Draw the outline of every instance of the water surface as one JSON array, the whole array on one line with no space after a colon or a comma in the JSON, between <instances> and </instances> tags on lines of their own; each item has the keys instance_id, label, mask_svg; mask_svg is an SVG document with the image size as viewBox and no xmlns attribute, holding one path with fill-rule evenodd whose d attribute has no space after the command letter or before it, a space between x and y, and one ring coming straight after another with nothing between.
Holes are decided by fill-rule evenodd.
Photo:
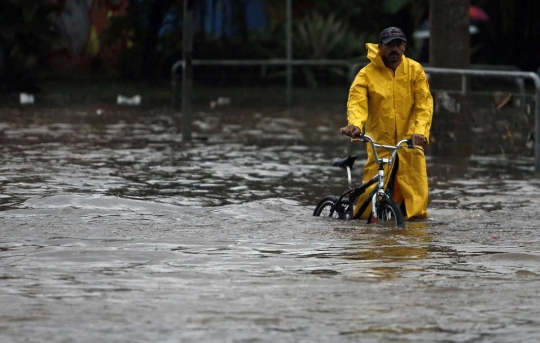
<instances>
[{"instance_id":1,"label":"water surface","mask_svg":"<svg viewBox=\"0 0 540 343\"><path fill-rule=\"evenodd\" d=\"M540 182L534 177L531 157L476 156L466 159L429 157L430 192L429 219L410 223L402 230L311 216L318 198L346 189L346 172L329 165L333 158L359 154L354 176L358 180L365 155L360 146L351 145L337 133L342 114L301 110L279 111L199 112L195 121L194 143L184 147L175 129L175 114L167 111L105 109L99 116L94 109L49 109L1 110L0 133L2 138L0 180L0 296L2 303L0 333L3 342L151 342L315 342L536 342L538 335L540 268L538 218Z\"/></svg>"}]
</instances>

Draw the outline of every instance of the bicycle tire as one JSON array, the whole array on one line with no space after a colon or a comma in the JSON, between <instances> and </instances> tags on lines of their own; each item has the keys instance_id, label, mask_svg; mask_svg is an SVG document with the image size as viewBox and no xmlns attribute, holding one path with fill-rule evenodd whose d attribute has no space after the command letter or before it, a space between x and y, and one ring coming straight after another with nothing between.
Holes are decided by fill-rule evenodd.
<instances>
[{"instance_id":1,"label":"bicycle tire","mask_svg":"<svg viewBox=\"0 0 540 343\"><path fill-rule=\"evenodd\" d=\"M383 223L386 225L394 226L399 228L404 226L405 222L401 210L395 201L385 198L378 202L377 207L377 222ZM368 220L369 224L372 220L372 216L371 214Z\"/></svg>"},{"instance_id":2,"label":"bicycle tire","mask_svg":"<svg viewBox=\"0 0 540 343\"><path fill-rule=\"evenodd\" d=\"M330 217L330 211L334 204L339 200L337 196L329 195L323 198L317 205L314 210L313 215L318 216ZM344 210L341 207L336 209L332 215L332 218L341 219L345 219L346 217Z\"/></svg>"}]
</instances>

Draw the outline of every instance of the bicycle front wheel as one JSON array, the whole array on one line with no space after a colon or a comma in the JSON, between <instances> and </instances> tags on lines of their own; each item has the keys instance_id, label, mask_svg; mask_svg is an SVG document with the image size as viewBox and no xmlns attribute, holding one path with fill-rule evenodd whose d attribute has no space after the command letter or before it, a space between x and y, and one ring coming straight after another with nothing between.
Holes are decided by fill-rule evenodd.
<instances>
[{"instance_id":1,"label":"bicycle front wheel","mask_svg":"<svg viewBox=\"0 0 540 343\"><path fill-rule=\"evenodd\" d=\"M389 199L382 199L377 205L377 221L385 224L391 226L400 227L404 227L404 220L403 215L399 207L393 200Z\"/></svg>"},{"instance_id":2,"label":"bicycle front wheel","mask_svg":"<svg viewBox=\"0 0 540 343\"><path fill-rule=\"evenodd\" d=\"M313 215L316 216L330 217L330 213L333 206L338 201L338 197L331 195L324 197L318 204L315 209ZM342 206L338 206L332 214L331 218L341 219L345 219L345 214L342 208Z\"/></svg>"}]
</instances>

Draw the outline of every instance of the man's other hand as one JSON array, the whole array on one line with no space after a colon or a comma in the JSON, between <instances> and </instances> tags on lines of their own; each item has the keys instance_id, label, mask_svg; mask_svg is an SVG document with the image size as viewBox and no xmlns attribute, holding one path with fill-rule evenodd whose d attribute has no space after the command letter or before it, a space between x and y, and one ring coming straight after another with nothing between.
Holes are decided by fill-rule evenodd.
<instances>
[{"instance_id":1,"label":"man's other hand","mask_svg":"<svg viewBox=\"0 0 540 343\"><path fill-rule=\"evenodd\" d=\"M427 145L427 140L423 135L419 134L413 134L411 137L412 145L415 146L423 146Z\"/></svg>"},{"instance_id":2,"label":"man's other hand","mask_svg":"<svg viewBox=\"0 0 540 343\"><path fill-rule=\"evenodd\" d=\"M350 125L340 128L340 133L350 137L356 137L361 135L361 131L357 126L353 125Z\"/></svg>"}]
</instances>

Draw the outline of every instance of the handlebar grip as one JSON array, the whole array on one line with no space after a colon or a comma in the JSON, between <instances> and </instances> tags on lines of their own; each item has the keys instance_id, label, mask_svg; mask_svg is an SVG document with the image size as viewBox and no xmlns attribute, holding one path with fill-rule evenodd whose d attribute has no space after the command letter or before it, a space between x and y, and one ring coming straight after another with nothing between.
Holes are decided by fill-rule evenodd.
<instances>
[{"instance_id":1,"label":"handlebar grip","mask_svg":"<svg viewBox=\"0 0 540 343\"><path fill-rule=\"evenodd\" d=\"M410 148L414 148L413 144L412 143L412 139L407 139L407 147Z\"/></svg>"}]
</instances>

